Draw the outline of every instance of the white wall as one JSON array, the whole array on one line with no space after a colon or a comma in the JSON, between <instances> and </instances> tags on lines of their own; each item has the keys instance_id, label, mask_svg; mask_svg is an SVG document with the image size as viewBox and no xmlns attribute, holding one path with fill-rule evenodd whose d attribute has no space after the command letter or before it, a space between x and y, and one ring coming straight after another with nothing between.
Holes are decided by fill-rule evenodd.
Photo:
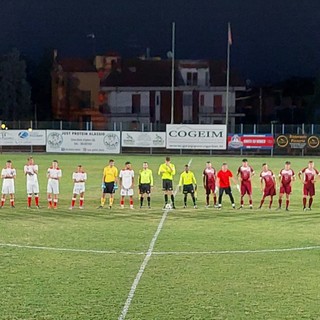
<instances>
[{"instance_id":1,"label":"white wall","mask_svg":"<svg viewBox=\"0 0 320 320\"><path fill-rule=\"evenodd\" d=\"M201 95L204 95L204 106L212 108L214 99L214 95L222 95L222 107L223 111L225 111L226 101L226 95L225 91L213 91L215 92L209 91L200 91L199 94L199 105L201 109L200 101L201 103ZM235 111L235 92L229 92L229 112L234 113Z\"/></svg>"},{"instance_id":2,"label":"white wall","mask_svg":"<svg viewBox=\"0 0 320 320\"><path fill-rule=\"evenodd\" d=\"M149 92L145 91L137 91L121 92L113 91L109 93L108 104L109 104L111 113L131 113L132 111L132 95L136 94L140 94L141 99L140 112L143 113L149 114L150 97Z\"/></svg>"}]
</instances>

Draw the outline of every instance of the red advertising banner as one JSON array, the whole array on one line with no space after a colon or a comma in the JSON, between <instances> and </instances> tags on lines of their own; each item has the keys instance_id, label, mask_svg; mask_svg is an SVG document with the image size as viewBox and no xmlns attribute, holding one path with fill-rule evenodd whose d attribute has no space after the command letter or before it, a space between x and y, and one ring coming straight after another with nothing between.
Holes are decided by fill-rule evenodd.
<instances>
[{"instance_id":1,"label":"red advertising banner","mask_svg":"<svg viewBox=\"0 0 320 320\"><path fill-rule=\"evenodd\" d=\"M272 149L274 146L274 138L272 134L235 134L231 135L228 135L228 148L231 149Z\"/></svg>"}]
</instances>

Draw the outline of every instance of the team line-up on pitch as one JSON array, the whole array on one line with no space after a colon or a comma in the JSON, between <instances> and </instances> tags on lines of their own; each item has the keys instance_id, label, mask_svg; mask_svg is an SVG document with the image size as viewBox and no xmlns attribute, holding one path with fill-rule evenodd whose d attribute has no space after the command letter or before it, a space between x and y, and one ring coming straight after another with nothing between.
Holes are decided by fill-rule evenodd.
<instances>
[{"instance_id":1,"label":"team line-up on pitch","mask_svg":"<svg viewBox=\"0 0 320 320\"><path fill-rule=\"evenodd\" d=\"M222 209L222 198L224 193L228 195L233 209L236 207L231 187L231 181L235 184L240 194L240 209L244 208L244 198L247 194L249 201L249 208L253 209L251 180L255 173L254 169L249 164L247 159L243 159L242 164L237 171L237 180L229 169L227 163L222 164L221 169L217 172L209 160L203 171L203 185L206 196L206 207L209 207L211 195L213 199L213 206L218 209ZM111 159L103 171L102 184L102 193L98 209L104 208L106 200L106 195L109 195L109 206L110 210L114 203L114 193L119 187L120 193L120 207L124 208L125 198L129 196L129 205L132 210L135 180L135 174L130 162L126 162L124 168L119 171L115 165L115 161ZM277 179L280 183L278 205L277 209L281 209L283 196L285 196L285 209L289 211L290 197L292 189L292 183L296 178L295 174L291 167L290 161L286 161L277 178L271 169L264 162L260 176L260 183L262 194L259 210L265 202L266 197L270 197L268 208L271 209L277 186ZM170 157L166 157L165 162L159 166L158 173L161 177L164 196L164 208L175 209L175 195L173 191L173 179L176 173L175 165L171 161ZM300 171L298 177L303 183L303 210L311 210L315 188L316 177L320 175L319 171L314 168L314 161L309 161L307 166ZM27 178L27 207L31 209L32 197L34 197L36 207L39 208L39 197L38 166L34 162L33 157L29 157L24 168L24 173ZM58 167L58 160L53 160L51 167L47 169L47 196L48 208L58 209L59 181L62 176L62 170ZM11 160L8 160L1 172L2 184L1 209L4 205L8 194L11 208L15 206L14 200L15 188L14 181L16 177L16 169L13 168ZM146 195L148 208L151 208L151 193L153 185L153 173L147 162L143 162L142 168L139 172L138 181L140 209L144 204L144 199ZM179 180L179 187L183 194L184 209L187 207L187 197L190 193L194 209L197 208L196 198L197 188L197 183L194 173L190 170L189 165L185 165ZM87 179L87 175L82 166L78 165L76 170L72 175L74 186L70 209L74 208L77 196L79 196L79 208L84 209L85 184Z\"/></svg>"}]
</instances>

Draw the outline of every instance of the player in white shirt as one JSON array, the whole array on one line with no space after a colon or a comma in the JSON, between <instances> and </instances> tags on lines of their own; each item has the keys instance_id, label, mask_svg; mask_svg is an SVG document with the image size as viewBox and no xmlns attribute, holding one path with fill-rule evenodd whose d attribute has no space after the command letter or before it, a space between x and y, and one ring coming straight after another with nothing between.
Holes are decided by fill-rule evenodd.
<instances>
[{"instance_id":1,"label":"player in white shirt","mask_svg":"<svg viewBox=\"0 0 320 320\"><path fill-rule=\"evenodd\" d=\"M85 183L87 179L87 174L83 169L82 165L78 165L77 170L73 173L72 177L74 184L72 202L71 200L71 205L69 209L71 210L74 208L76 200L77 195L79 195L79 209L83 209L84 199L85 187Z\"/></svg>"},{"instance_id":2,"label":"player in white shirt","mask_svg":"<svg viewBox=\"0 0 320 320\"><path fill-rule=\"evenodd\" d=\"M31 206L32 196L34 195L35 202L36 206L36 208L39 208L39 193L38 172L38 165L34 164L34 160L32 156L27 159L28 160L27 164L24 167L24 174L26 175L27 179L27 207L30 208Z\"/></svg>"},{"instance_id":3,"label":"player in white shirt","mask_svg":"<svg viewBox=\"0 0 320 320\"><path fill-rule=\"evenodd\" d=\"M131 167L131 163L130 162L126 162L125 164L125 168L121 170L120 171L119 175L120 181L120 193L121 197L120 204L121 208L124 208L124 200L125 196L129 196L130 202L130 208L133 209L133 197L134 177L134 172Z\"/></svg>"},{"instance_id":4,"label":"player in white shirt","mask_svg":"<svg viewBox=\"0 0 320 320\"><path fill-rule=\"evenodd\" d=\"M47 175L48 181L47 186L47 190L48 208L52 208L57 209L58 198L59 192L59 181L62 176L62 172L60 168L58 166L58 162L57 160L53 160L52 165L47 171Z\"/></svg>"},{"instance_id":5,"label":"player in white shirt","mask_svg":"<svg viewBox=\"0 0 320 320\"><path fill-rule=\"evenodd\" d=\"M1 174L1 178L3 179L2 188L1 204L0 208L2 208L4 205L6 199L6 195L8 195L9 193L11 207L14 208L14 195L15 191L14 180L16 177L16 170L12 167L12 163L9 159L6 163L6 167L2 169Z\"/></svg>"},{"instance_id":6,"label":"player in white shirt","mask_svg":"<svg viewBox=\"0 0 320 320\"><path fill-rule=\"evenodd\" d=\"M12 163L9 159L6 163L6 167L1 170L1 179L3 179L2 185L2 189L1 194L2 192L1 200L1 204L0 208L2 208L3 207L6 200L6 195L8 195L9 193L10 198L10 202L11 208L14 208L14 191L15 193L14 186L14 179L16 178L17 172L16 174L16 169L12 168Z\"/></svg>"}]
</instances>

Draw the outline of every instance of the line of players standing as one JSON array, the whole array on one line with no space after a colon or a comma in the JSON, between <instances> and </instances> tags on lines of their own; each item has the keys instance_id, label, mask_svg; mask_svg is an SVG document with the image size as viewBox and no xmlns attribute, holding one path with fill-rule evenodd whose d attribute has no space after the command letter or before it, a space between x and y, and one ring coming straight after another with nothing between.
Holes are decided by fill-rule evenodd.
<instances>
[{"instance_id":1,"label":"line of players standing","mask_svg":"<svg viewBox=\"0 0 320 320\"><path fill-rule=\"evenodd\" d=\"M203 184L206 195L206 207L210 206L210 198L212 194L214 207L222 209L222 199L224 192L228 195L233 208L235 209L235 203L231 187L231 181L235 184L240 193L240 209L244 208L244 197L248 194L249 202L249 208L253 209L251 179L255 173L253 169L249 164L247 159L243 159L242 163L237 172L238 182L228 167L227 163L223 163L218 172L214 169L210 161L207 162L203 174ZM124 168L118 173L114 160L110 160L108 165L103 169L102 186L102 194L99 209L104 207L106 200L106 195L109 194L109 209L113 206L115 192L120 186L120 207L124 209L125 197L129 197L130 208L133 208L134 180L134 173L130 162L126 162ZM173 178L176 173L175 165L171 163L170 157L166 157L165 162L160 166L157 174L161 176L164 195L164 209L169 204L175 210L175 193L173 189ZM320 174L314 167L314 161L309 161L308 166L301 170L298 175L303 184L303 210L311 210L315 188L316 177ZM32 196L34 196L36 208L39 208L38 166L34 163L34 159L30 156L27 163L24 167L24 173L27 178L27 207L31 208ZM58 167L58 163L55 159L47 171L47 194L48 208L57 208L59 189L59 181L62 176L62 170ZM291 167L290 161L286 161L284 167L279 174L280 189L277 209L281 209L284 195L286 199L285 209L289 211L290 196L292 189L292 182L296 179L295 174ZM259 210L264 203L266 197L270 197L269 204L270 210L276 193L276 183L277 179L266 163L263 163L260 175L260 183L262 195ZM197 182L194 174L190 169L189 165L185 165L184 170L179 177L179 190L183 192L184 209L187 206L187 197L190 193L194 208L197 208L196 200L197 188ZM14 180L16 176L16 170L12 167L12 163L9 159L1 172L2 184L2 192L0 208L4 206L6 195L10 195L10 205L14 208ZM146 194L148 207L151 208L151 193L153 186L153 174L149 167L146 161L139 172L138 183L141 209L144 202L144 197ZM77 195L79 195L79 208L84 209L85 183L87 179L87 174L79 164L72 176L74 184L70 209L74 208ZM307 206L307 197L310 198Z\"/></svg>"}]
</instances>

